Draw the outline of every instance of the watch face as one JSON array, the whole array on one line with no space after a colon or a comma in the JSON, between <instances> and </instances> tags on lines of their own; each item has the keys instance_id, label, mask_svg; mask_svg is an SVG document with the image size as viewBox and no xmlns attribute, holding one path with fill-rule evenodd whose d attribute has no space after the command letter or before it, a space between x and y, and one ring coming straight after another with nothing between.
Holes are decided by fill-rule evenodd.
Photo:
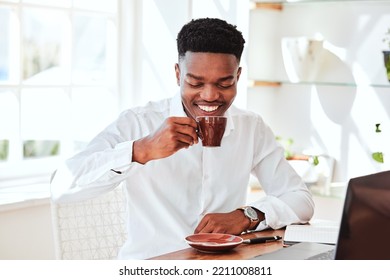
<instances>
[{"instance_id":1,"label":"watch face","mask_svg":"<svg viewBox=\"0 0 390 280\"><path fill-rule=\"evenodd\" d=\"M247 207L246 209L245 207L245 212L248 217L253 220L259 219L258 218L257 213L252 207Z\"/></svg>"}]
</instances>

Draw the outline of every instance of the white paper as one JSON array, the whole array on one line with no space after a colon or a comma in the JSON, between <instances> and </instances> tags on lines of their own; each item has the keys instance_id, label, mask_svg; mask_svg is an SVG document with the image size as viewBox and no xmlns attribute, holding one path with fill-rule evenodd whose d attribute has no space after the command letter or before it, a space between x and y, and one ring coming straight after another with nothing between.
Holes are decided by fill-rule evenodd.
<instances>
[{"instance_id":1,"label":"white paper","mask_svg":"<svg viewBox=\"0 0 390 280\"><path fill-rule=\"evenodd\" d=\"M339 223L331 221L319 220L314 220L316 221L311 221L307 224L301 225L290 225L286 227L284 238L284 242L288 243L303 242L311 242L331 244L336 244L338 238L339 228Z\"/></svg>"}]
</instances>

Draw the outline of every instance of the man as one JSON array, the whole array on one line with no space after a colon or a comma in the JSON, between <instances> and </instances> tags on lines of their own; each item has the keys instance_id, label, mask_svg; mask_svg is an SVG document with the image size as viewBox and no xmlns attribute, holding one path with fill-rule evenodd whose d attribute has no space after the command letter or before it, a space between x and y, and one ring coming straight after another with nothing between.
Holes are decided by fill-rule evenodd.
<instances>
[{"instance_id":1,"label":"man","mask_svg":"<svg viewBox=\"0 0 390 280\"><path fill-rule=\"evenodd\" d=\"M240 60L245 42L241 33L233 26L222 20L205 18L191 21L182 28L177 37L179 58L175 70L180 93L174 97L123 112L118 119L93 139L85 150L67 161L58 170L52 184L52 198L57 201L68 201L93 197L116 187L119 183L124 182L127 193L128 221L128 239L120 251L119 258L143 259L187 247L183 238L193 233L213 232L239 234L250 229L280 228L291 223L307 222L313 215L313 201L307 188L285 159L283 149L278 145L272 132L258 115L232 106L237 90L237 84L241 73ZM225 115L228 119L221 147L205 149L198 139L196 117L202 115ZM258 178L267 196L249 207L245 206L249 176L251 172Z\"/></svg>"}]
</instances>

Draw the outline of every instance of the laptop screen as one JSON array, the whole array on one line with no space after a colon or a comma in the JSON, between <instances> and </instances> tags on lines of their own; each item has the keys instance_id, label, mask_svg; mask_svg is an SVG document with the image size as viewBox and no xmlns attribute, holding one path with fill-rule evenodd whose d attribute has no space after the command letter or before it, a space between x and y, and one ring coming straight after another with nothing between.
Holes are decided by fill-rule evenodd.
<instances>
[{"instance_id":1,"label":"laptop screen","mask_svg":"<svg viewBox=\"0 0 390 280\"><path fill-rule=\"evenodd\" d=\"M386 171L356 178L352 178L349 182L345 200L336 252L335 259L361 259L365 260L380 259L385 259L390 260L390 244L389 240L390 234L390 171Z\"/></svg>"}]
</instances>

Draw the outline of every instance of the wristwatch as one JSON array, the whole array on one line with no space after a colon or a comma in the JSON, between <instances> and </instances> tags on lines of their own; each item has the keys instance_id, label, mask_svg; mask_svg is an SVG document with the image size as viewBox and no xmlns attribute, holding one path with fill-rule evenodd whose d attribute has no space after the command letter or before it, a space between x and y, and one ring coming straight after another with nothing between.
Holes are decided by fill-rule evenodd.
<instances>
[{"instance_id":1,"label":"wristwatch","mask_svg":"<svg viewBox=\"0 0 390 280\"><path fill-rule=\"evenodd\" d=\"M250 224L248 228L248 230L251 229L253 229L258 222L259 220L257 213L253 208L249 206L245 206L245 207L236 208L239 210L242 210L245 216L250 219Z\"/></svg>"}]
</instances>

